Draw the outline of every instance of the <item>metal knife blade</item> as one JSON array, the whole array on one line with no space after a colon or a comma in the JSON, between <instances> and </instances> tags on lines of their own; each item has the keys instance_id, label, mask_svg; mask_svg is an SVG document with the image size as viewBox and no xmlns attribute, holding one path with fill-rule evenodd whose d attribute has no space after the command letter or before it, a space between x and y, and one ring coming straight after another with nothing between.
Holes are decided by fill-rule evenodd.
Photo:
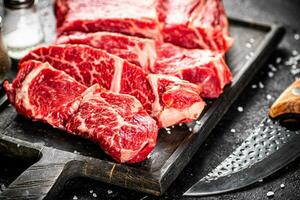
<instances>
[{"instance_id":1,"label":"metal knife blade","mask_svg":"<svg viewBox=\"0 0 300 200\"><path fill-rule=\"evenodd\" d=\"M186 196L204 196L222 193L242 188L258 181L259 180L268 176L280 169L292 161L298 156L300 155L300 131L291 131L283 127L278 123L266 118L262 122L248 138L226 159L210 173L195 184L190 189L183 194Z\"/></svg>"},{"instance_id":2,"label":"metal knife blade","mask_svg":"<svg viewBox=\"0 0 300 200\"><path fill-rule=\"evenodd\" d=\"M261 179L266 177L285 166L300 155L300 130L296 131L292 131L280 125L278 121L274 121L266 117L260 124L237 149L210 173L195 184L182 195L189 196L204 196L223 193L244 187L256 182ZM297 115L300 116L300 80L296 81L283 92L271 107L269 115L274 118L282 116L289 117Z\"/></svg>"}]
</instances>

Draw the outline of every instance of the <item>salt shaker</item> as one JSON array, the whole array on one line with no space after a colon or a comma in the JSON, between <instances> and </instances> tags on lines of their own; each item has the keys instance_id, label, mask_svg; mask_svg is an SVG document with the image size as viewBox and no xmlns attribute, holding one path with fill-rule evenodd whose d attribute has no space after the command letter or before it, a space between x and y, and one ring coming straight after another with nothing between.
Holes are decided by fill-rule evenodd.
<instances>
[{"instance_id":1,"label":"salt shaker","mask_svg":"<svg viewBox=\"0 0 300 200\"><path fill-rule=\"evenodd\" d=\"M43 43L44 41L44 34L36 8L34 0L4 0L4 6L3 33L3 38L8 50L8 55L15 59L19 59L23 57L31 49Z\"/></svg>"},{"instance_id":2,"label":"salt shaker","mask_svg":"<svg viewBox=\"0 0 300 200\"><path fill-rule=\"evenodd\" d=\"M7 53L7 50L3 42L2 37L2 19L0 16L0 85L5 77L6 72L7 73L11 66L11 61Z\"/></svg>"}]
</instances>

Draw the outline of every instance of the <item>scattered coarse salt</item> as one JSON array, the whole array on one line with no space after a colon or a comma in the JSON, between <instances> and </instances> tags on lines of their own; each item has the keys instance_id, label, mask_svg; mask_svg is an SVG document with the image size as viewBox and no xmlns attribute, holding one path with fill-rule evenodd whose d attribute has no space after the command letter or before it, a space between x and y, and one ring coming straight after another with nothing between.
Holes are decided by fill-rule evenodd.
<instances>
[{"instance_id":1,"label":"scattered coarse salt","mask_svg":"<svg viewBox=\"0 0 300 200\"><path fill-rule=\"evenodd\" d=\"M249 41L249 42L253 44L255 41L255 39L254 38L250 38Z\"/></svg>"},{"instance_id":2,"label":"scattered coarse salt","mask_svg":"<svg viewBox=\"0 0 300 200\"><path fill-rule=\"evenodd\" d=\"M249 55L252 57L254 54L254 52L250 52Z\"/></svg>"},{"instance_id":3,"label":"scattered coarse salt","mask_svg":"<svg viewBox=\"0 0 300 200\"><path fill-rule=\"evenodd\" d=\"M274 192L273 191L269 191L268 193L267 191L267 197L270 197L274 196Z\"/></svg>"},{"instance_id":4,"label":"scattered coarse salt","mask_svg":"<svg viewBox=\"0 0 300 200\"><path fill-rule=\"evenodd\" d=\"M263 89L264 88L264 84L261 82L259 82L259 88Z\"/></svg>"},{"instance_id":5,"label":"scattered coarse salt","mask_svg":"<svg viewBox=\"0 0 300 200\"><path fill-rule=\"evenodd\" d=\"M113 193L113 191L112 190L108 190L107 192L109 195Z\"/></svg>"},{"instance_id":6,"label":"scattered coarse salt","mask_svg":"<svg viewBox=\"0 0 300 200\"><path fill-rule=\"evenodd\" d=\"M244 57L248 60L252 57L248 55L247 55Z\"/></svg>"},{"instance_id":7,"label":"scattered coarse salt","mask_svg":"<svg viewBox=\"0 0 300 200\"><path fill-rule=\"evenodd\" d=\"M92 196L96 198L97 196L96 192L95 194L94 192Z\"/></svg>"},{"instance_id":8,"label":"scattered coarse salt","mask_svg":"<svg viewBox=\"0 0 300 200\"><path fill-rule=\"evenodd\" d=\"M273 99L271 98L273 97L269 94L267 94L266 98L269 100Z\"/></svg>"},{"instance_id":9,"label":"scattered coarse salt","mask_svg":"<svg viewBox=\"0 0 300 200\"><path fill-rule=\"evenodd\" d=\"M142 197L140 200L144 200L149 197L147 196Z\"/></svg>"},{"instance_id":10,"label":"scattered coarse salt","mask_svg":"<svg viewBox=\"0 0 300 200\"><path fill-rule=\"evenodd\" d=\"M244 110L242 106L238 106L237 109L239 112L243 112Z\"/></svg>"},{"instance_id":11,"label":"scattered coarse salt","mask_svg":"<svg viewBox=\"0 0 300 200\"><path fill-rule=\"evenodd\" d=\"M300 39L300 35L297 33L294 34L294 39L297 40L299 40Z\"/></svg>"},{"instance_id":12,"label":"scattered coarse salt","mask_svg":"<svg viewBox=\"0 0 300 200\"><path fill-rule=\"evenodd\" d=\"M231 129L230 132L235 133L237 131L235 129Z\"/></svg>"},{"instance_id":13,"label":"scattered coarse salt","mask_svg":"<svg viewBox=\"0 0 300 200\"><path fill-rule=\"evenodd\" d=\"M91 193L93 193L93 190L88 191Z\"/></svg>"},{"instance_id":14,"label":"scattered coarse salt","mask_svg":"<svg viewBox=\"0 0 300 200\"><path fill-rule=\"evenodd\" d=\"M252 46L252 44L248 42L247 41L246 46L247 48L251 48Z\"/></svg>"},{"instance_id":15,"label":"scattered coarse salt","mask_svg":"<svg viewBox=\"0 0 300 200\"><path fill-rule=\"evenodd\" d=\"M256 84L252 84L251 86L254 90L255 88L256 90L257 86Z\"/></svg>"},{"instance_id":16,"label":"scattered coarse salt","mask_svg":"<svg viewBox=\"0 0 300 200\"><path fill-rule=\"evenodd\" d=\"M191 133L193 130L193 128L190 127L189 130Z\"/></svg>"},{"instance_id":17,"label":"scattered coarse salt","mask_svg":"<svg viewBox=\"0 0 300 200\"><path fill-rule=\"evenodd\" d=\"M268 71L268 77L271 78L274 76L274 73L270 71L269 73Z\"/></svg>"},{"instance_id":18,"label":"scattered coarse salt","mask_svg":"<svg viewBox=\"0 0 300 200\"><path fill-rule=\"evenodd\" d=\"M279 64L282 60L282 58L281 57L277 57L276 59L276 63Z\"/></svg>"},{"instance_id":19,"label":"scattered coarse salt","mask_svg":"<svg viewBox=\"0 0 300 200\"><path fill-rule=\"evenodd\" d=\"M181 127L183 124L181 123L177 124Z\"/></svg>"},{"instance_id":20,"label":"scattered coarse salt","mask_svg":"<svg viewBox=\"0 0 300 200\"><path fill-rule=\"evenodd\" d=\"M172 125L171 128L175 128L175 125Z\"/></svg>"},{"instance_id":21,"label":"scattered coarse salt","mask_svg":"<svg viewBox=\"0 0 300 200\"><path fill-rule=\"evenodd\" d=\"M261 180L258 180L258 182L263 182L263 179L259 179Z\"/></svg>"},{"instance_id":22,"label":"scattered coarse salt","mask_svg":"<svg viewBox=\"0 0 300 200\"><path fill-rule=\"evenodd\" d=\"M282 183L280 186L281 188L285 188L285 184Z\"/></svg>"},{"instance_id":23,"label":"scattered coarse salt","mask_svg":"<svg viewBox=\"0 0 300 200\"><path fill-rule=\"evenodd\" d=\"M298 51L297 50L293 50L292 53L292 55L296 56L297 54L298 56Z\"/></svg>"},{"instance_id":24,"label":"scattered coarse salt","mask_svg":"<svg viewBox=\"0 0 300 200\"><path fill-rule=\"evenodd\" d=\"M270 64L267 66L272 70L270 71L276 72L277 70L277 69L274 65Z\"/></svg>"},{"instance_id":25,"label":"scattered coarse salt","mask_svg":"<svg viewBox=\"0 0 300 200\"><path fill-rule=\"evenodd\" d=\"M18 149L20 146L20 144L17 144Z\"/></svg>"},{"instance_id":26,"label":"scattered coarse salt","mask_svg":"<svg viewBox=\"0 0 300 200\"><path fill-rule=\"evenodd\" d=\"M165 127L166 132L167 131L168 131L172 130L168 127Z\"/></svg>"},{"instance_id":27,"label":"scattered coarse salt","mask_svg":"<svg viewBox=\"0 0 300 200\"><path fill-rule=\"evenodd\" d=\"M79 198L75 195L74 194L73 200L77 200Z\"/></svg>"},{"instance_id":28,"label":"scattered coarse salt","mask_svg":"<svg viewBox=\"0 0 300 200\"><path fill-rule=\"evenodd\" d=\"M196 121L196 124L199 125L202 123L200 121Z\"/></svg>"},{"instance_id":29,"label":"scattered coarse salt","mask_svg":"<svg viewBox=\"0 0 300 200\"><path fill-rule=\"evenodd\" d=\"M291 69L290 71L292 75L295 75L300 73L300 68L296 69Z\"/></svg>"}]
</instances>

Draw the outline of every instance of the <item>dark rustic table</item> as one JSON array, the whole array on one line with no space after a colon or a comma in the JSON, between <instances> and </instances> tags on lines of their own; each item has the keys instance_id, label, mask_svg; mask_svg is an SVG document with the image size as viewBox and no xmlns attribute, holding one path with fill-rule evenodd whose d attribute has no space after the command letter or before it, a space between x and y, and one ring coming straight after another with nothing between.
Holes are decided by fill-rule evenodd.
<instances>
[{"instance_id":1,"label":"dark rustic table","mask_svg":"<svg viewBox=\"0 0 300 200\"><path fill-rule=\"evenodd\" d=\"M198 199L194 198L183 197L182 193L188 189L191 185L204 176L224 159L248 136L251 131L262 119L266 115L268 108L278 95L295 79L300 76L300 64L290 65L289 60L296 56L300 48L300 2L289 0L285 1L279 0L270 0L266 1L254 0L225 0L225 4L227 12L230 16L247 19L260 22L276 22L285 26L287 32L282 42L265 65L264 69L259 72L256 77L249 85L227 113L223 119L210 135L205 144L200 148L186 168L182 172L166 193L160 197L155 197L87 179L81 178L77 178L69 181L59 195L58 199L126 199L130 200L139 199ZM266 192L271 191L275 192L273 199L300 199L300 157L280 171L256 184L241 190L223 195L219 195L211 197L205 197L200 199L269 199ZM0 156L0 182L1 186L0 191L24 170L30 164ZM276 67L277 71L270 73L270 64ZM243 112L236 111L238 106L245 108ZM284 188L279 187L284 184Z\"/></svg>"}]
</instances>

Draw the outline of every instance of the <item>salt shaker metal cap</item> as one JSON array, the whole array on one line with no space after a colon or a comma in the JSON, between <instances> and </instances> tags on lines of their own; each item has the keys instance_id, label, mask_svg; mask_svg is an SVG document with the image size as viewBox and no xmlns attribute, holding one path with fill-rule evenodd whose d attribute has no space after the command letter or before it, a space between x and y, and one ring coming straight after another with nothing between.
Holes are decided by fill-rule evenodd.
<instances>
[{"instance_id":1,"label":"salt shaker metal cap","mask_svg":"<svg viewBox=\"0 0 300 200\"><path fill-rule=\"evenodd\" d=\"M31 7L34 3L34 0L4 0L4 6L11 9L18 9L27 8Z\"/></svg>"}]
</instances>

